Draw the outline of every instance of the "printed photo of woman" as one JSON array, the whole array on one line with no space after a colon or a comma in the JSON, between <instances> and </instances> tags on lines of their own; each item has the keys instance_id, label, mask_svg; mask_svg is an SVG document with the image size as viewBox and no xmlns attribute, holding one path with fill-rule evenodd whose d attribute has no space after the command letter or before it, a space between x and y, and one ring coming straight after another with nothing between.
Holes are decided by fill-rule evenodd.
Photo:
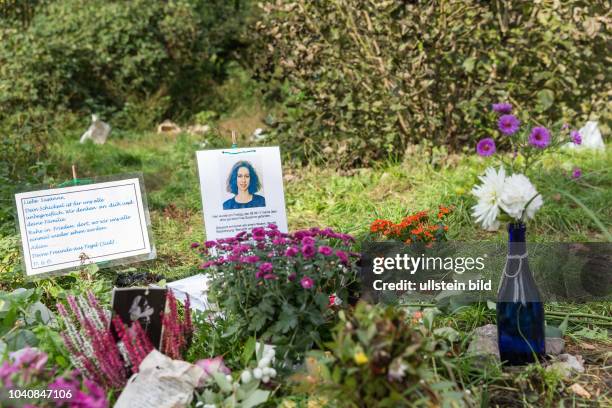
<instances>
[{"instance_id":1,"label":"printed photo of woman","mask_svg":"<svg viewBox=\"0 0 612 408\"><path fill-rule=\"evenodd\" d=\"M261 195L255 193L261 189L261 183L260 178L251 163L247 161L238 161L232 168L228 177L226 185L229 193L234 194L234 197L225 201L223 205L224 210L262 207L266 206L265 198Z\"/></svg>"}]
</instances>

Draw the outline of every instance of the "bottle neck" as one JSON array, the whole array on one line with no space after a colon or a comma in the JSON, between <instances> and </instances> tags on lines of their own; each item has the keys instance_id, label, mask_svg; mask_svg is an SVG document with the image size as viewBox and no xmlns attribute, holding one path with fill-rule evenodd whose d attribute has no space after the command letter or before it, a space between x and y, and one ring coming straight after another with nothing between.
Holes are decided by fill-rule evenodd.
<instances>
[{"instance_id":1,"label":"bottle neck","mask_svg":"<svg viewBox=\"0 0 612 408\"><path fill-rule=\"evenodd\" d=\"M526 245L526 228L525 224L521 223L510 223L508 226L508 232L509 236L508 243L508 255L520 255L525 254L527 250Z\"/></svg>"}]
</instances>

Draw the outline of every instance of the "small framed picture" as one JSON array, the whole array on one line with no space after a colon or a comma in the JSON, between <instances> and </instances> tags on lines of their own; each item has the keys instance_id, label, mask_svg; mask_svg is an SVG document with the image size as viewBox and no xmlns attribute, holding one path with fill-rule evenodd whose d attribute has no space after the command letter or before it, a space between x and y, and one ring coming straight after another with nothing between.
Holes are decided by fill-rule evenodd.
<instances>
[{"instance_id":1,"label":"small framed picture","mask_svg":"<svg viewBox=\"0 0 612 408\"><path fill-rule=\"evenodd\" d=\"M162 314L165 309L167 288L116 288L113 290L112 303L114 314L119 316L125 325L131 327L133 322L138 321L154 346L160 348L162 329ZM119 340L113 326L113 332L117 341Z\"/></svg>"}]
</instances>

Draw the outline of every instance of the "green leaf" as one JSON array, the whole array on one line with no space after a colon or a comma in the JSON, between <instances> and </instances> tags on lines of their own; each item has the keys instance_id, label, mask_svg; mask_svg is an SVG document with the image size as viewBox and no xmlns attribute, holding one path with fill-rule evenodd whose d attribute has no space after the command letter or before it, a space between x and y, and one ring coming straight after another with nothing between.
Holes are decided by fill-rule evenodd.
<instances>
[{"instance_id":1,"label":"green leaf","mask_svg":"<svg viewBox=\"0 0 612 408\"><path fill-rule=\"evenodd\" d=\"M450 342L454 342L459 340L460 338L460 334L454 329L450 327L440 327L442 328L438 328L433 331L434 335L438 336L447 340Z\"/></svg>"},{"instance_id":2,"label":"green leaf","mask_svg":"<svg viewBox=\"0 0 612 408\"><path fill-rule=\"evenodd\" d=\"M253 316L248 327L249 330L257 332L261 330L264 326L266 324L267 318L263 313L258 313Z\"/></svg>"},{"instance_id":3,"label":"green leaf","mask_svg":"<svg viewBox=\"0 0 612 408\"><path fill-rule=\"evenodd\" d=\"M280 314L279 319L275 325L275 328L283 333L287 333L290 330L296 327L298 322L297 318L295 314L292 310L288 309L284 309Z\"/></svg>"},{"instance_id":4,"label":"green leaf","mask_svg":"<svg viewBox=\"0 0 612 408\"><path fill-rule=\"evenodd\" d=\"M271 391L265 391L257 389L251 393L248 397L243 400L241 404L241 408L249 408L254 407L267 401Z\"/></svg>"},{"instance_id":5,"label":"green leaf","mask_svg":"<svg viewBox=\"0 0 612 408\"><path fill-rule=\"evenodd\" d=\"M213 378L217 384L223 392L229 393L233 391L232 384L227 380L226 375L218 372L214 372L216 373L213 373Z\"/></svg>"},{"instance_id":6,"label":"green leaf","mask_svg":"<svg viewBox=\"0 0 612 408\"><path fill-rule=\"evenodd\" d=\"M99 270L100 269L98 265L94 263L87 265L84 270L85 270L85 272L91 275L92 275L96 274Z\"/></svg>"},{"instance_id":7,"label":"green leaf","mask_svg":"<svg viewBox=\"0 0 612 408\"><path fill-rule=\"evenodd\" d=\"M53 313L42 303L38 301L39 302L34 303L28 307L27 312L25 319L27 324L33 324L39 322L46 325L49 324L55 324L55 318Z\"/></svg>"},{"instance_id":8,"label":"green leaf","mask_svg":"<svg viewBox=\"0 0 612 408\"><path fill-rule=\"evenodd\" d=\"M549 338L560 338L563 336L562 332L559 328L554 326L546 325L545 328L545 336Z\"/></svg>"},{"instance_id":9,"label":"green leaf","mask_svg":"<svg viewBox=\"0 0 612 408\"><path fill-rule=\"evenodd\" d=\"M550 108L553 104L555 99L555 95L553 91L549 89L542 89L542 90L538 92L537 96L539 104L539 107L541 111L545 111Z\"/></svg>"},{"instance_id":10,"label":"green leaf","mask_svg":"<svg viewBox=\"0 0 612 408\"><path fill-rule=\"evenodd\" d=\"M474 69L476 61L477 61L475 57L470 57L465 60L464 61L462 65L463 68L466 72L471 73Z\"/></svg>"},{"instance_id":11,"label":"green leaf","mask_svg":"<svg viewBox=\"0 0 612 408\"><path fill-rule=\"evenodd\" d=\"M563 335L566 333L568 325L569 319L569 312L559 326L559 329Z\"/></svg>"},{"instance_id":12,"label":"green leaf","mask_svg":"<svg viewBox=\"0 0 612 408\"><path fill-rule=\"evenodd\" d=\"M249 337L249 338L245 344L244 347L242 355L241 360L243 366L247 366L248 364L252 359L255 351L256 343L256 339L253 337Z\"/></svg>"},{"instance_id":13,"label":"green leaf","mask_svg":"<svg viewBox=\"0 0 612 408\"><path fill-rule=\"evenodd\" d=\"M28 330L18 330L5 337L6 343L9 350L15 351L29 346L34 347L38 345L38 340L32 331Z\"/></svg>"}]
</instances>

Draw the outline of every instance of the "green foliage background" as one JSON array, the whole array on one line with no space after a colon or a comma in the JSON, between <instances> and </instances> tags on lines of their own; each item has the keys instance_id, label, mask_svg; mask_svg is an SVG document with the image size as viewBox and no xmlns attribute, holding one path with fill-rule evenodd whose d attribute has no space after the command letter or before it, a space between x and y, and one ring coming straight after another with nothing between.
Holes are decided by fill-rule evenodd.
<instances>
[{"instance_id":1,"label":"green foliage background","mask_svg":"<svg viewBox=\"0 0 612 408\"><path fill-rule=\"evenodd\" d=\"M242 35L250 6L248 1L198 0L159 1L153 0L115 1L97 0L25 1L18 4L11 0L0 0L0 166L0 221L9 215L12 192L16 183L40 183L45 176L50 147L73 129L83 130L91 113L97 113L116 129L149 130L168 116L176 120L189 117L209 108L214 99L216 86L226 78L229 64L235 59L234 54L247 45Z\"/></svg>"},{"instance_id":2,"label":"green foliage background","mask_svg":"<svg viewBox=\"0 0 612 408\"><path fill-rule=\"evenodd\" d=\"M341 0L325 1L286 0L265 3L258 29L260 46L254 56L260 75L272 82L270 95L282 95L287 105L286 113L277 120L276 136L293 158L327 164L331 155L340 167L370 165L374 160L402 156L407 145L424 139L458 148L474 148L472 142L495 131L484 119L491 102L507 100L520 110L528 112L544 123L562 121L581 123L588 118L598 118L606 131L610 125L609 2L600 0L538 1L484 1L469 0L425 1L379 1Z\"/></svg>"}]
</instances>

